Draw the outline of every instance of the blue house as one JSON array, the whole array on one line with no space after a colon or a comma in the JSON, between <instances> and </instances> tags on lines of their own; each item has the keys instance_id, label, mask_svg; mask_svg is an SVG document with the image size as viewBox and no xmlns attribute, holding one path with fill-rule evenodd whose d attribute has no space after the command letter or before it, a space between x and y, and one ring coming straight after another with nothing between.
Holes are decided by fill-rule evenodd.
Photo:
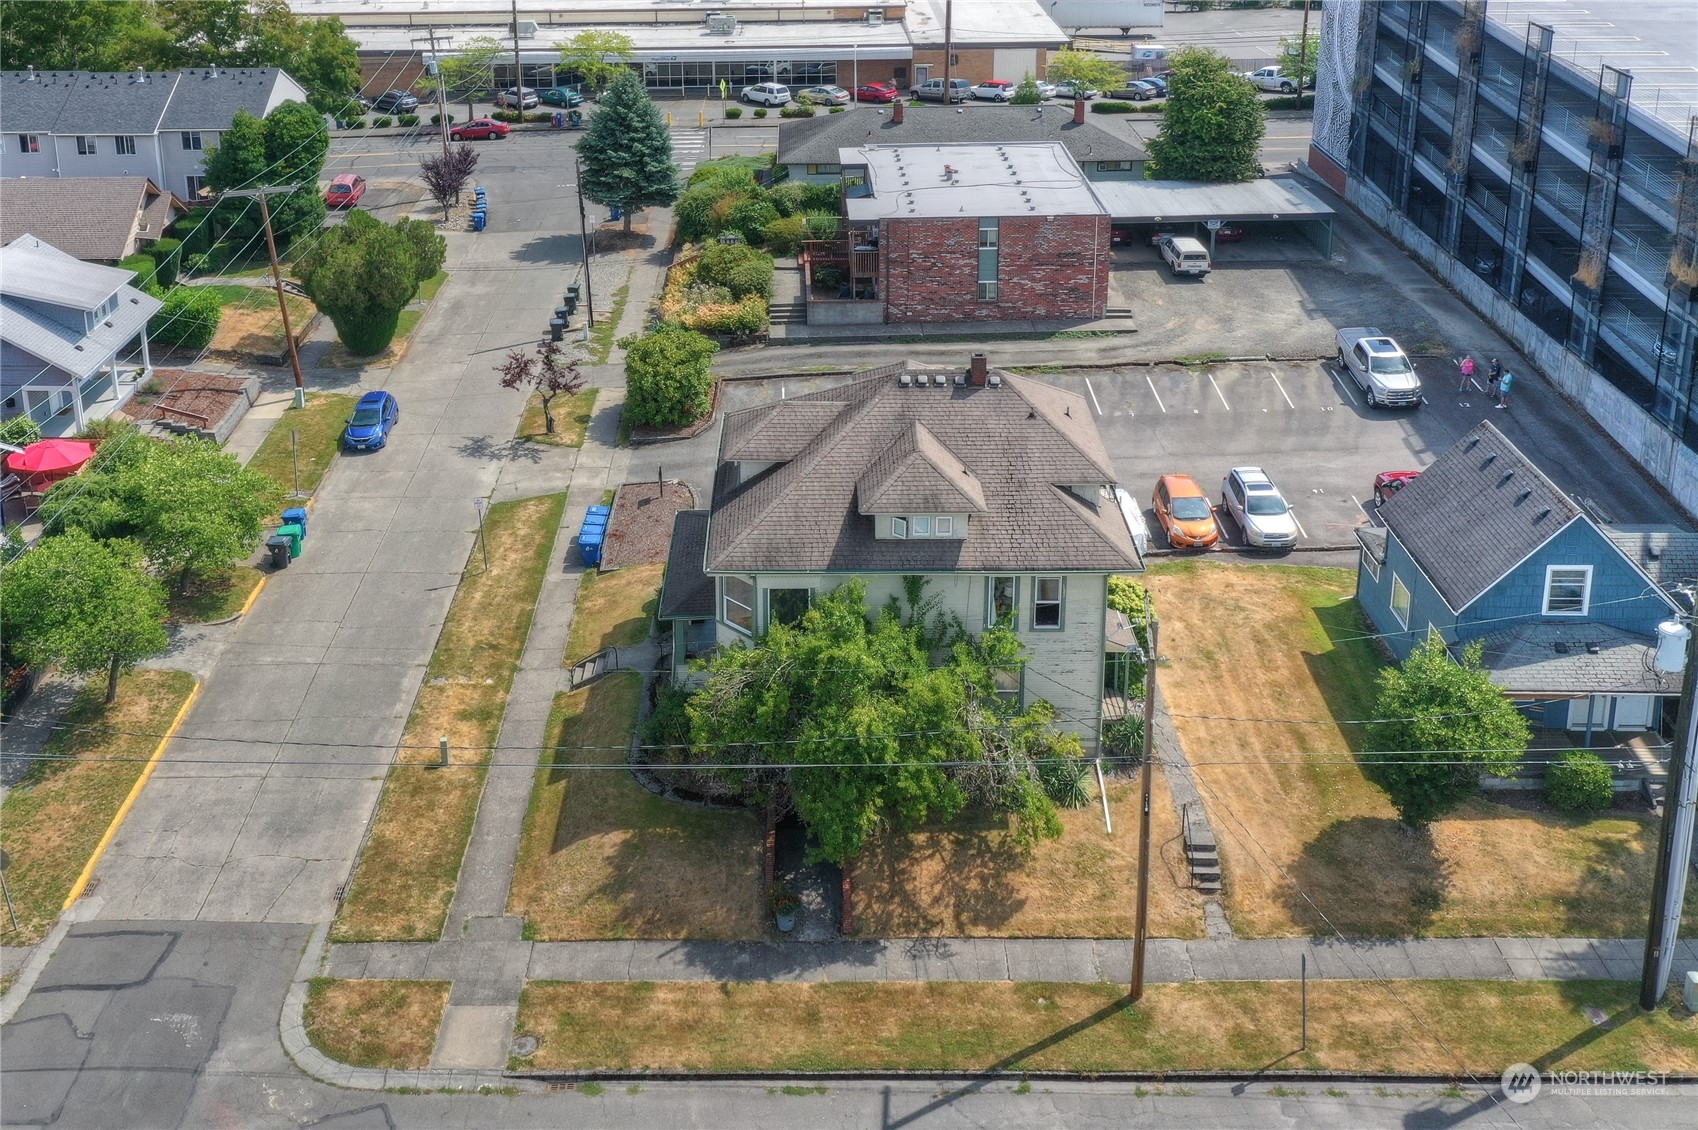
<instances>
[{"instance_id":1,"label":"blue house","mask_svg":"<svg viewBox=\"0 0 1698 1130\"><path fill-rule=\"evenodd\" d=\"M1698 576L1698 534L1660 526L1613 526L1597 523L1489 422L1483 422L1379 508L1384 526L1359 529L1358 599L1367 615L1400 661L1422 640L1436 633L1453 650L1478 640L1493 681L1522 706L1536 725L1587 732L1657 729L1664 699L1679 695L1680 676L1657 672L1652 663L1658 626L1681 610L1670 593L1676 585Z\"/></svg>"}]
</instances>

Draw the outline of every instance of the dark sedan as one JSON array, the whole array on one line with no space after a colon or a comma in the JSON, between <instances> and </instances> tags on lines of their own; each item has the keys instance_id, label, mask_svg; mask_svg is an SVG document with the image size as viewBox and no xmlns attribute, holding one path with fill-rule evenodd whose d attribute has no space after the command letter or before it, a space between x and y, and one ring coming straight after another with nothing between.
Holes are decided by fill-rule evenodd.
<instances>
[{"instance_id":1,"label":"dark sedan","mask_svg":"<svg viewBox=\"0 0 1698 1130\"><path fill-rule=\"evenodd\" d=\"M409 92L391 89L378 96L372 103L372 110L381 113L405 113L415 111L419 104L418 98Z\"/></svg>"}]
</instances>

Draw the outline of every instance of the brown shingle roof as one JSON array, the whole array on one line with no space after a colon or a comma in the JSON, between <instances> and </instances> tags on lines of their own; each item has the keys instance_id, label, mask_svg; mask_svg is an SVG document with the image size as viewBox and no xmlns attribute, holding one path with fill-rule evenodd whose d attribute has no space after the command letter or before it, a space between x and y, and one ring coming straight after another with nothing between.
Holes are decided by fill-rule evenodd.
<instances>
[{"instance_id":1,"label":"brown shingle roof","mask_svg":"<svg viewBox=\"0 0 1698 1130\"><path fill-rule=\"evenodd\" d=\"M704 510L679 511L675 517L657 617L663 620L712 618L715 613L715 582L703 573L703 558L707 537L709 511Z\"/></svg>"},{"instance_id":2,"label":"brown shingle roof","mask_svg":"<svg viewBox=\"0 0 1698 1130\"><path fill-rule=\"evenodd\" d=\"M986 512L987 508L982 487L971 471L928 428L917 422L899 432L896 438L869 466L857 483L858 512L863 515L880 514Z\"/></svg>"},{"instance_id":3,"label":"brown shingle roof","mask_svg":"<svg viewBox=\"0 0 1698 1130\"><path fill-rule=\"evenodd\" d=\"M142 213L151 230L141 235L148 240L160 238L171 219L172 200L144 177L75 177L67 178L19 178L6 180L0 196L0 246L28 232L80 260L115 262L125 256L136 232L138 213Z\"/></svg>"},{"instance_id":4,"label":"brown shingle roof","mask_svg":"<svg viewBox=\"0 0 1698 1130\"><path fill-rule=\"evenodd\" d=\"M1066 488L1114 482L1115 474L1083 399L1065 390L1002 372L1000 388L933 383L904 387L888 368L832 389L727 414L705 555L709 572L1027 570L1118 571L1142 567L1131 536L1113 499L1089 489L1087 499ZM891 505L945 501L935 512L972 510L965 539L878 540L858 496L865 487L890 492ZM796 457L745 482L728 454L761 426L762 419L784 406L787 429L803 419L800 404L837 405L817 431L799 443ZM913 489L891 477L891 457L918 480ZM955 486L962 498L949 498L944 483L970 478L973 486ZM967 506L975 486L978 505Z\"/></svg>"}]
</instances>

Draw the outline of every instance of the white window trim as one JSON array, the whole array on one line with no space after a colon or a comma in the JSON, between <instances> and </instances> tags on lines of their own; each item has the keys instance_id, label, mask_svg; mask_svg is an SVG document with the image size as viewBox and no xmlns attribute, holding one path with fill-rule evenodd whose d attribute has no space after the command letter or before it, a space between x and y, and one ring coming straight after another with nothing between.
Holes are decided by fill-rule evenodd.
<instances>
[{"instance_id":1,"label":"white window trim","mask_svg":"<svg viewBox=\"0 0 1698 1130\"><path fill-rule=\"evenodd\" d=\"M1020 604L1020 577L1009 574L999 574L986 577L984 620L987 628L998 624L995 603L995 583L999 577L1007 577L1012 583L1009 628L1018 630L1018 615Z\"/></svg>"},{"instance_id":2,"label":"white window trim","mask_svg":"<svg viewBox=\"0 0 1698 1130\"><path fill-rule=\"evenodd\" d=\"M1367 546L1361 547L1362 563L1365 569L1375 581L1380 581L1382 564Z\"/></svg>"},{"instance_id":3,"label":"white window trim","mask_svg":"<svg viewBox=\"0 0 1698 1130\"><path fill-rule=\"evenodd\" d=\"M734 631L747 635L753 636L754 612L753 605L731 598L727 584L722 583L720 587L721 593L721 622ZM732 603L747 610L750 627L745 628L731 619L729 613L729 607ZM726 578L726 581L737 580L749 584L751 600L755 599L754 584L745 578Z\"/></svg>"},{"instance_id":4,"label":"white window trim","mask_svg":"<svg viewBox=\"0 0 1698 1130\"><path fill-rule=\"evenodd\" d=\"M935 537L953 537L953 517L948 515L935 516L933 522Z\"/></svg>"},{"instance_id":5,"label":"white window trim","mask_svg":"<svg viewBox=\"0 0 1698 1130\"><path fill-rule=\"evenodd\" d=\"M891 520L891 537L895 539L907 539L909 535L908 530L908 521L907 517L893 516Z\"/></svg>"},{"instance_id":6,"label":"white window trim","mask_svg":"<svg viewBox=\"0 0 1698 1130\"><path fill-rule=\"evenodd\" d=\"M1589 565L1550 565L1546 567L1542 605L1542 614L1548 616L1573 617L1583 617L1589 614L1593 567ZM1578 611L1569 610L1553 611L1551 604L1553 574L1559 571L1564 572L1582 572L1584 576L1582 591L1581 607Z\"/></svg>"},{"instance_id":7,"label":"white window trim","mask_svg":"<svg viewBox=\"0 0 1698 1130\"><path fill-rule=\"evenodd\" d=\"M912 517L911 522L912 535L917 538L928 538L933 536L933 521L931 515L917 515Z\"/></svg>"},{"instance_id":8,"label":"white window trim","mask_svg":"<svg viewBox=\"0 0 1698 1130\"><path fill-rule=\"evenodd\" d=\"M1412 596L1408 588L1394 571L1392 577L1392 582L1389 607L1392 615L1403 628L1407 629L1409 625L1409 617L1412 606ZM1400 615L1398 605L1398 594L1401 590L1404 598L1404 607Z\"/></svg>"},{"instance_id":9,"label":"white window trim","mask_svg":"<svg viewBox=\"0 0 1698 1130\"><path fill-rule=\"evenodd\" d=\"M1032 613L1029 626L1030 631L1065 631L1065 577L1053 576L1051 577L1035 577L1032 581ZM1038 609L1040 604L1054 603L1057 607L1057 623L1053 625L1042 625L1038 623ZM1056 580L1058 587L1058 599L1054 601L1040 601L1039 594L1043 581Z\"/></svg>"}]
</instances>

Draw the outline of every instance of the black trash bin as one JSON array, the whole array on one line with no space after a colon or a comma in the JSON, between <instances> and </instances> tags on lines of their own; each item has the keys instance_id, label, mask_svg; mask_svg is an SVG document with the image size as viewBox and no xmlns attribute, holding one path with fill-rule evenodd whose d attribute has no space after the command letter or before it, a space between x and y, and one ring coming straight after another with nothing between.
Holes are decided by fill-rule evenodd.
<instances>
[{"instance_id":1,"label":"black trash bin","mask_svg":"<svg viewBox=\"0 0 1698 1130\"><path fill-rule=\"evenodd\" d=\"M551 340L554 342L563 342L566 325L565 319L555 318L550 320L550 326Z\"/></svg>"},{"instance_id":2,"label":"black trash bin","mask_svg":"<svg viewBox=\"0 0 1698 1130\"><path fill-rule=\"evenodd\" d=\"M280 569L287 568L291 559L291 541L290 537L273 535L267 539L266 545L270 555L270 561L272 569Z\"/></svg>"}]
</instances>

